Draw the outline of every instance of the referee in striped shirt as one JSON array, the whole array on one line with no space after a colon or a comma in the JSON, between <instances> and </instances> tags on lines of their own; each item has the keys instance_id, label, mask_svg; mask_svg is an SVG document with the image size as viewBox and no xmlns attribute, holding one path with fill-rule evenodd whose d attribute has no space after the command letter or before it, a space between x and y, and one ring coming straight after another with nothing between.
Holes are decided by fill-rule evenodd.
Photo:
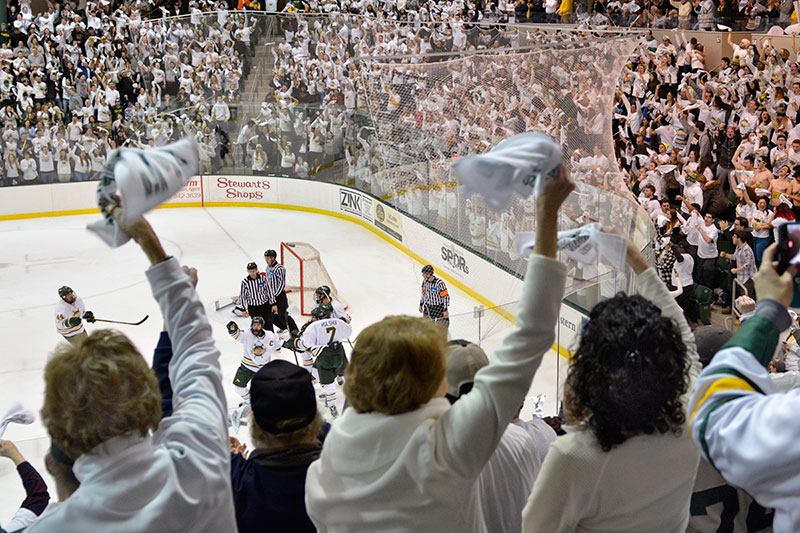
<instances>
[{"instance_id":1,"label":"referee in striped shirt","mask_svg":"<svg viewBox=\"0 0 800 533\"><path fill-rule=\"evenodd\" d=\"M298 330L296 323L288 313L288 301L285 290L286 284L286 268L277 261L277 255L275 250L269 249L264 254L267 265L267 276L272 312L275 315L274 322L278 329L282 331L288 328L291 333Z\"/></svg>"},{"instance_id":2,"label":"referee in striped shirt","mask_svg":"<svg viewBox=\"0 0 800 533\"><path fill-rule=\"evenodd\" d=\"M449 314L448 309L450 301L449 293L445 282L434 275L434 269L431 265L427 265L422 268L422 274L423 280L421 288L421 296L419 310L424 316L429 318L435 322L442 324L445 328L449 328Z\"/></svg>"},{"instance_id":3,"label":"referee in striped shirt","mask_svg":"<svg viewBox=\"0 0 800 533\"><path fill-rule=\"evenodd\" d=\"M240 306L244 309L243 314L244 317L260 316L265 320L264 329L273 332L273 324L271 304L271 296L269 290L267 275L258 272L258 268L256 262L250 262L247 266L248 276L244 278L241 284L240 295Z\"/></svg>"}]
</instances>

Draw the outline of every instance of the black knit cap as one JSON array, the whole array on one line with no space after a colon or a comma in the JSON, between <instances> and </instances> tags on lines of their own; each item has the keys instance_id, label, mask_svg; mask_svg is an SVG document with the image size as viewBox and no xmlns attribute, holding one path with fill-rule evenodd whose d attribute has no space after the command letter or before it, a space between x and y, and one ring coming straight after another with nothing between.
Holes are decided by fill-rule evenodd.
<instances>
[{"instance_id":1,"label":"black knit cap","mask_svg":"<svg viewBox=\"0 0 800 533\"><path fill-rule=\"evenodd\" d=\"M313 421L317 412L316 399L311 374L303 368L283 360L273 360L262 367L252 379L250 386L250 400L255 420L264 431L274 434L289 433L305 427ZM294 419L299 419L295 423L288 425L279 423Z\"/></svg>"}]
</instances>

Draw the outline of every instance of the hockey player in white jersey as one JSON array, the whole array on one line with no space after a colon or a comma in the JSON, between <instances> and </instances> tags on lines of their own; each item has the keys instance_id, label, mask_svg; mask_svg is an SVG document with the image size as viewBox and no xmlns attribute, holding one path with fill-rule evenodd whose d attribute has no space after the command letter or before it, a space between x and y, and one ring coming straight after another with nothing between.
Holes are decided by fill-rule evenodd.
<instances>
[{"instance_id":1,"label":"hockey player in white jersey","mask_svg":"<svg viewBox=\"0 0 800 533\"><path fill-rule=\"evenodd\" d=\"M239 421L249 413L249 393L248 384L257 371L271 360L273 354L281 348L282 342L277 334L264 329L264 319L259 316L253 316L251 320L251 329L241 331L235 321L230 321L226 326L229 334L243 345L243 356L234 378L233 384L236 391L243 399L238 409L231 414L231 420L235 430L238 430Z\"/></svg>"},{"instance_id":2,"label":"hockey player in white jersey","mask_svg":"<svg viewBox=\"0 0 800 533\"><path fill-rule=\"evenodd\" d=\"M331 316L331 317L340 319L349 324L351 321L351 317L347 313L343 304L340 302L333 299L330 287L326 285L322 285L315 290L314 298L317 305L326 304L330 304L333 310Z\"/></svg>"},{"instance_id":3,"label":"hockey player in white jersey","mask_svg":"<svg viewBox=\"0 0 800 533\"><path fill-rule=\"evenodd\" d=\"M55 317L57 332L63 336L67 341L73 344L87 337L82 320L92 323L96 320L91 311L86 311L83 300L68 286L63 286L58 289L58 294L60 298L56 305L55 313Z\"/></svg>"},{"instance_id":4,"label":"hockey player in white jersey","mask_svg":"<svg viewBox=\"0 0 800 533\"><path fill-rule=\"evenodd\" d=\"M321 304L311 312L312 320L306 324L298 334L295 343L295 349L302 354L304 367L312 373L319 381L325 394L325 402L334 418L339 415L335 405L336 395L336 382L343 383L342 377L348 362L342 342L352 334L352 327L342 319L332 317L333 307L329 304Z\"/></svg>"}]
</instances>

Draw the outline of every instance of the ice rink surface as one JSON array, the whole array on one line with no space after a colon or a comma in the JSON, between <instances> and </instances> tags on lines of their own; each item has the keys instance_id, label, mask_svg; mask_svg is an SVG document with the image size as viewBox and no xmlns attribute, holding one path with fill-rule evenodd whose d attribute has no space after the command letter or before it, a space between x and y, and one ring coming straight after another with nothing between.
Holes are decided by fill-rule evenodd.
<instances>
[{"instance_id":1,"label":"ice rink surface","mask_svg":"<svg viewBox=\"0 0 800 533\"><path fill-rule=\"evenodd\" d=\"M161 316L144 275L148 263L140 249L133 242L113 251L85 229L86 224L100 215L0 221L0 338L4 339L0 372L0 413L16 400L38 415L33 425L10 424L2 438L12 440L48 483L52 500L56 500L55 487L44 467L43 458L49 446L46 430L37 419L43 396L43 370L49 354L63 339L55 330L54 310L60 285L70 285L96 317L136 322L148 313L151 317L141 326L116 326L135 342L149 364L162 327ZM265 249L279 249L280 241L304 241L314 245L343 299L348 303L355 336L365 327L392 313L418 315L420 264L361 226L328 216L295 211L248 208L187 208L156 210L147 216L168 252L186 265L197 267L199 275L198 292L208 312L218 346L229 408L239 404L231 383L242 356L242 346L228 335L224 323L235 318L228 309L216 313L214 301L238 294L248 261L256 261L263 269ZM24 491L11 461L0 457L0 525L8 522L24 498ZM556 363L558 356L550 350L540 367L523 411L523 418L530 418L533 394L546 393L545 415L556 411ZM452 286L450 314L470 313L477 302ZM511 324L503 320L481 344L490 356ZM299 314L298 303L290 296L290 312L300 326L306 319ZM238 437L249 441L246 427L241 428ZM249 319L238 318L239 327L248 327ZM291 351L280 356L294 362ZM99 325L86 325L89 333ZM329 414L320 403L320 408L328 419Z\"/></svg>"}]
</instances>

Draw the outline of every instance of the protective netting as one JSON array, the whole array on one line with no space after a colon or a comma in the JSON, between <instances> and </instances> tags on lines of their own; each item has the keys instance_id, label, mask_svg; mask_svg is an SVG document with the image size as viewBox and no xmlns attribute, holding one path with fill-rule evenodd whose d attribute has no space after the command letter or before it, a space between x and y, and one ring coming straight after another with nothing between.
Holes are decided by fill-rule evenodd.
<instances>
[{"instance_id":1,"label":"protective netting","mask_svg":"<svg viewBox=\"0 0 800 533\"><path fill-rule=\"evenodd\" d=\"M341 298L332 279L322 261L318 250L310 244L302 242L283 242L281 246L281 262L286 269L286 289L292 299L296 299L298 307L303 315L309 315L311 310L315 307L314 293L317 288L324 285L330 286L332 298L347 306Z\"/></svg>"},{"instance_id":2,"label":"protective netting","mask_svg":"<svg viewBox=\"0 0 800 533\"><path fill-rule=\"evenodd\" d=\"M629 37L600 38L575 34L575 38L518 50L489 51L480 54L440 56L436 62L414 63L373 59L363 61L360 82L374 130L353 157L364 160L355 175L357 186L387 199L404 211L470 249L520 276L526 268L513 246L516 233L534 230L535 211L533 199L515 198L502 214L488 208L479 196L467 199L450 171L451 163L461 156L485 152L505 138L524 131L542 131L562 145L565 159L578 186L564 207L559 226L563 231L593 221L621 229L643 247L651 240L651 225L631 196L621 177L614 157L611 128L612 103L618 75L636 43ZM571 263L568 293L607 281L611 292L625 288L624 276L600 264L583 266Z\"/></svg>"},{"instance_id":3,"label":"protective netting","mask_svg":"<svg viewBox=\"0 0 800 533\"><path fill-rule=\"evenodd\" d=\"M635 202L621 178L614 155L611 127L613 97L620 72L636 44L637 34L557 30L517 25L471 24L455 19L448 23L400 22L379 18L337 13L326 15L274 14L257 23L259 15L247 15L246 24L265 29L266 39L258 43L242 99L230 94L230 120L218 121L209 100L154 117L143 129L145 142L160 131L196 135L201 145L201 172L292 176L351 184L377 196L518 277L526 267L513 248L515 234L534 229L535 213L533 200L515 199L502 214L493 212L476 196L468 201L449 170L456 157L483 152L517 132L536 130L549 134L564 147L565 159L578 187L565 206L559 225L564 230L593 221L618 228L646 250L653 232L649 219ZM599 264L585 266L569 261L568 298L586 310L603 297L631 287L631 278ZM212 14L192 22L195 33L214 36L218 29L218 15ZM494 302L513 301L517 285L508 283L491 296ZM226 160L219 156L229 150Z\"/></svg>"}]
</instances>

